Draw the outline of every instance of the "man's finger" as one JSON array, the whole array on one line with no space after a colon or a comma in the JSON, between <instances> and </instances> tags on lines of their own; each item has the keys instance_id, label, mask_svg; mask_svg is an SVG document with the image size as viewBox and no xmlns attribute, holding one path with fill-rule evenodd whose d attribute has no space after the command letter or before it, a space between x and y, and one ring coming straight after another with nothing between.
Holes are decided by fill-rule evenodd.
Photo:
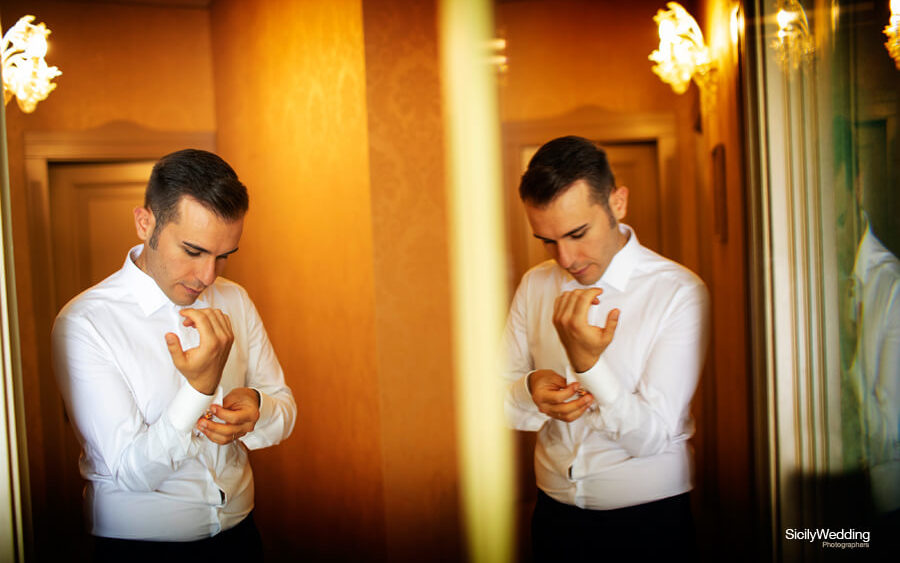
<instances>
[{"instance_id":1,"label":"man's finger","mask_svg":"<svg viewBox=\"0 0 900 563\"><path fill-rule=\"evenodd\" d=\"M567 413L576 408L582 399L581 396L585 393L582 388L580 383L576 382L557 390L546 389L536 394L534 399L540 410L546 414L556 416L563 413Z\"/></svg>"},{"instance_id":2,"label":"man's finger","mask_svg":"<svg viewBox=\"0 0 900 563\"><path fill-rule=\"evenodd\" d=\"M560 301L558 314L561 322L564 324L572 319L572 313L577 296L576 291L564 292L560 297Z\"/></svg>"},{"instance_id":3,"label":"man's finger","mask_svg":"<svg viewBox=\"0 0 900 563\"><path fill-rule=\"evenodd\" d=\"M593 402L593 395L587 394L577 399L559 404L552 410L560 416L566 416L572 414L572 413L587 407Z\"/></svg>"},{"instance_id":4,"label":"man's finger","mask_svg":"<svg viewBox=\"0 0 900 563\"><path fill-rule=\"evenodd\" d=\"M221 311L215 309L211 309L206 313L212 332L212 333L219 342L226 342L230 337L230 328L225 320Z\"/></svg>"},{"instance_id":5,"label":"man's finger","mask_svg":"<svg viewBox=\"0 0 900 563\"><path fill-rule=\"evenodd\" d=\"M210 440L215 443L220 445L224 445L231 441L232 434L223 435L205 428L200 428L201 432Z\"/></svg>"},{"instance_id":6,"label":"man's finger","mask_svg":"<svg viewBox=\"0 0 900 563\"><path fill-rule=\"evenodd\" d=\"M188 321L200 332L202 333L204 329L208 332L212 330L209 324L209 320L206 318L206 314L201 310L190 308L185 308L180 310L180 314L188 320L184 321L185 326L189 326Z\"/></svg>"},{"instance_id":7,"label":"man's finger","mask_svg":"<svg viewBox=\"0 0 900 563\"><path fill-rule=\"evenodd\" d=\"M231 409L218 405L212 405L210 409L216 417L230 424L243 424L252 421L252 413L250 412L248 407L242 408ZM240 408L241 403L237 404Z\"/></svg>"},{"instance_id":8,"label":"man's finger","mask_svg":"<svg viewBox=\"0 0 900 563\"><path fill-rule=\"evenodd\" d=\"M554 306L552 318L554 325L559 326L562 321L567 302L570 292L564 292L557 296L554 302Z\"/></svg>"},{"instance_id":9,"label":"man's finger","mask_svg":"<svg viewBox=\"0 0 900 563\"><path fill-rule=\"evenodd\" d=\"M544 369L533 371L533 373L529 376L529 387L533 390L545 387L556 390L565 387L565 378L552 370Z\"/></svg>"},{"instance_id":10,"label":"man's finger","mask_svg":"<svg viewBox=\"0 0 900 563\"><path fill-rule=\"evenodd\" d=\"M564 421L568 423L576 420L582 416L590 406L590 402L586 403L572 412L560 416L559 419Z\"/></svg>"},{"instance_id":11,"label":"man's finger","mask_svg":"<svg viewBox=\"0 0 900 563\"><path fill-rule=\"evenodd\" d=\"M218 324L218 326L221 330L223 335L228 338L233 338L233 330L230 318L226 313L219 309L214 309L212 313Z\"/></svg>"},{"instance_id":12,"label":"man's finger","mask_svg":"<svg viewBox=\"0 0 900 563\"><path fill-rule=\"evenodd\" d=\"M200 335L201 346L206 342L208 343L210 339L214 337L219 341L219 337L211 319L211 312L207 309L195 309L187 308L181 310L181 314L187 317L193 321L195 327Z\"/></svg>"},{"instance_id":13,"label":"man's finger","mask_svg":"<svg viewBox=\"0 0 900 563\"><path fill-rule=\"evenodd\" d=\"M602 288L591 288L579 294L573 305L572 315L575 320L580 321L584 320L585 325L587 322L589 309L603 292Z\"/></svg>"},{"instance_id":14,"label":"man's finger","mask_svg":"<svg viewBox=\"0 0 900 563\"><path fill-rule=\"evenodd\" d=\"M174 364L180 371L186 362L185 354L182 348L179 337L175 334L170 332L165 334L165 340Z\"/></svg>"},{"instance_id":15,"label":"man's finger","mask_svg":"<svg viewBox=\"0 0 900 563\"><path fill-rule=\"evenodd\" d=\"M544 385L535 390L538 392L538 399L543 402L552 404L561 403L566 401L576 394L577 388L570 386L560 387L549 385Z\"/></svg>"},{"instance_id":16,"label":"man's finger","mask_svg":"<svg viewBox=\"0 0 900 563\"><path fill-rule=\"evenodd\" d=\"M245 431L243 423L221 423L206 419L207 418L201 418L198 424L198 428L202 431L206 431L224 437L229 437L233 434L240 433Z\"/></svg>"},{"instance_id":17,"label":"man's finger","mask_svg":"<svg viewBox=\"0 0 900 563\"><path fill-rule=\"evenodd\" d=\"M609 312L607 317L606 324L604 328L604 339L607 343L611 341L614 336L617 326L620 313L619 309L614 309Z\"/></svg>"}]
</instances>

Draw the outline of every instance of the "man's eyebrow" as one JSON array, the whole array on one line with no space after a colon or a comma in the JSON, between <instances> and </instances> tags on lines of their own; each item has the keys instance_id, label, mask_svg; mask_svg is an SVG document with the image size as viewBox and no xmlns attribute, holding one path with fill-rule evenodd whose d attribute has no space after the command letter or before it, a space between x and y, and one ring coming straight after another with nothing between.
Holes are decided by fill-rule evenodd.
<instances>
[{"instance_id":1,"label":"man's eyebrow","mask_svg":"<svg viewBox=\"0 0 900 563\"><path fill-rule=\"evenodd\" d=\"M183 244L188 247L197 252L211 254L211 252L204 248L186 241L182 241ZM238 251L238 247L234 247L236 248L217 256L217 258L221 257L225 257Z\"/></svg>"},{"instance_id":2,"label":"man's eyebrow","mask_svg":"<svg viewBox=\"0 0 900 563\"><path fill-rule=\"evenodd\" d=\"M566 233L560 238L564 238L568 236L572 236L578 234L579 231L585 229L589 226L587 223L573 229ZM535 234L533 234L534 237L540 240L547 242L556 242L556 240L548 238Z\"/></svg>"}]
</instances>

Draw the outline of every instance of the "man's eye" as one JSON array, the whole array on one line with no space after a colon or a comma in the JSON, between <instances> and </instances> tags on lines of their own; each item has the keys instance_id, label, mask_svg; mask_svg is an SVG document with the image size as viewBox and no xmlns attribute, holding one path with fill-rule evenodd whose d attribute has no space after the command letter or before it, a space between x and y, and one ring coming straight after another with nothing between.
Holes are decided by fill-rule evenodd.
<instances>
[{"instance_id":1,"label":"man's eye","mask_svg":"<svg viewBox=\"0 0 900 563\"><path fill-rule=\"evenodd\" d=\"M199 251L195 251L187 248L184 248L184 250L188 255L192 257L196 257L200 255L201 254Z\"/></svg>"},{"instance_id":2,"label":"man's eye","mask_svg":"<svg viewBox=\"0 0 900 563\"><path fill-rule=\"evenodd\" d=\"M580 233L570 235L571 238L574 239L581 239L585 234L585 232L583 230L582 232L578 232Z\"/></svg>"}]
</instances>

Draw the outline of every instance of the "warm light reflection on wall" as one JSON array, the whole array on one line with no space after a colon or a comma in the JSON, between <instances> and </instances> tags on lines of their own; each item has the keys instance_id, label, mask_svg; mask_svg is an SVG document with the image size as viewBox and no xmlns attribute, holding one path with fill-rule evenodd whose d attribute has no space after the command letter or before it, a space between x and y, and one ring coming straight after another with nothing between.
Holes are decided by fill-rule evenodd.
<instances>
[{"instance_id":1,"label":"warm light reflection on wall","mask_svg":"<svg viewBox=\"0 0 900 563\"><path fill-rule=\"evenodd\" d=\"M448 178L456 391L463 509L470 561L501 563L512 559L513 501L513 484L511 433L503 421L500 341L505 315L505 266L500 163L499 123L494 72L484 47L492 31L492 3L488 0L442 0L440 7L440 25Z\"/></svg>"}]
</instances>

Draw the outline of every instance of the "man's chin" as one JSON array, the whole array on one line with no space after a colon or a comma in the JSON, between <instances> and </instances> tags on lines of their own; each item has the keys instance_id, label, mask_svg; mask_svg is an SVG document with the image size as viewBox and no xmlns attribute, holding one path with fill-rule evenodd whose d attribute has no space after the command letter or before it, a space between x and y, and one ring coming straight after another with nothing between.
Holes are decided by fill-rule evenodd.
<instances>
[{"instance_id":1,"label":"man's chin","mask_svg":"<svg viewBox=\"0 0 900 563\"><path fill-rule=\"evenodd\" d=\"M193 305L199 297L201 293L195 293L187 291L181 291L179 295L170 295L169 297L172 302L177 305L183 307L187 307Z\"/></svg>"},{"instance_id":2,"label":"man's chin","mask_svg":"<svg viewBox=\"0 0 900 563\"><path fill-rule=\"evenodd\" d=\"M582 271L575 273L569 272L576 281L580 284L586 286L592 285L598 281L599 277L594 274L591 267L587 267Z\"/></svg>"}]
</instances>

